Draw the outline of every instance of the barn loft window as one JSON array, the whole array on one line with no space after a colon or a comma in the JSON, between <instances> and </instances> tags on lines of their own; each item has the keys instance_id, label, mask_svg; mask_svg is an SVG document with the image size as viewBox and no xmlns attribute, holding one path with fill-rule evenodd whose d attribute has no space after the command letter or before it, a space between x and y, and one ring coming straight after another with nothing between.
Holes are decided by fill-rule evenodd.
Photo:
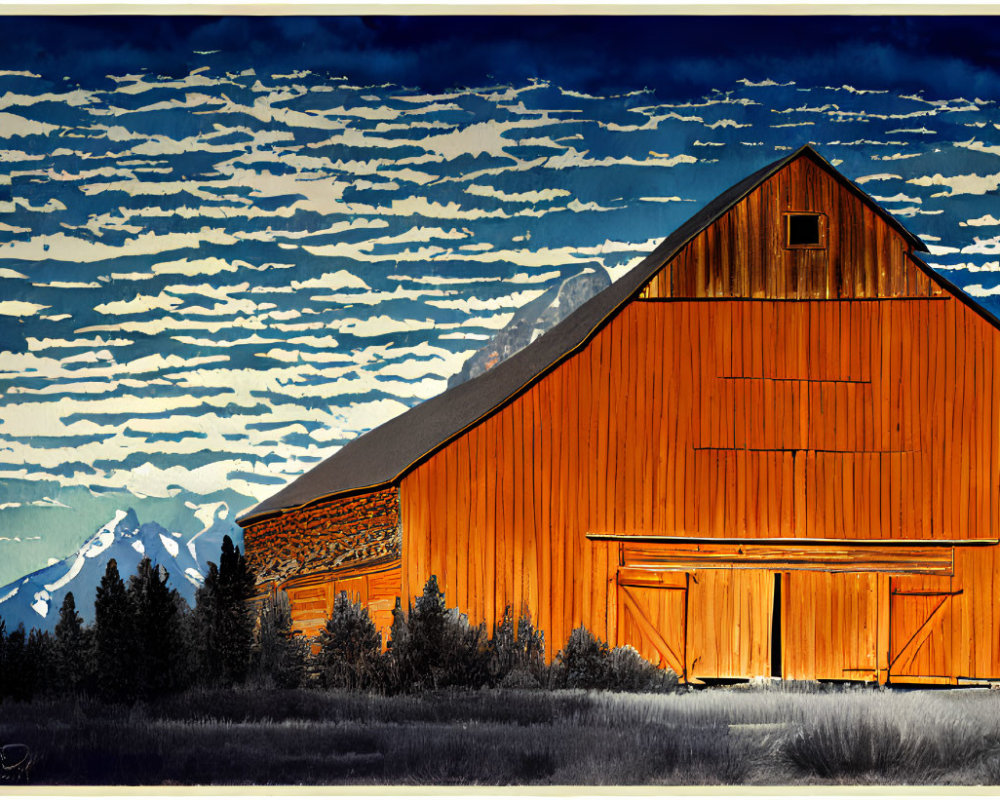
<instances>
[{"instance_id":1,"label":"barn loft window","mask_svg":"<svg viewBox=\"0 0 1000 800\"><path fill-rule=\"evenodd\" d=\"M785 214L786 244L787 248L822 248L826 246L826 222L825 215L817 213L798 212Z\"/></svg>"}]
</instances>

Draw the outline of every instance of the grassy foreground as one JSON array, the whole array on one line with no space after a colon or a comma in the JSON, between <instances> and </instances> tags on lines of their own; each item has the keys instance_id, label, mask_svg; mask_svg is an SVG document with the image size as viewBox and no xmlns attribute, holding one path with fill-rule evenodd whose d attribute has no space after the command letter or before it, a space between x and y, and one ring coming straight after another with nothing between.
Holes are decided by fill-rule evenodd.
<instances>
[{"instance_id":1,"label":"grassy foreground","mask_svg":"<svg viewBox=\"0 0 1000 800\"><path fill-rule=\"evenodd\" d=\"M32 748L31 784L385 784L468 785L809 784L995 784L1000 782L1000 693L978 690L900 692L869 689L792 688L712 689L665 695L522 691L490 691L391 697L340 694L316 690L250 690L188 692L151 706L115 707L80 700L0 704L0 744L23 742Z\"/></svg>"}]
</instances>

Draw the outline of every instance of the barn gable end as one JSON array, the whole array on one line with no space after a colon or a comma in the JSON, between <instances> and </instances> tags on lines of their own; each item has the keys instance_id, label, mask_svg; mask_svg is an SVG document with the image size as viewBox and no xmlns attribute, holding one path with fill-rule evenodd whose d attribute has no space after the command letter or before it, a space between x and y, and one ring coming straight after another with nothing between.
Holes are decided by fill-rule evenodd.
<instances>
[{"instance_id":1,"label":"barn gable end","mask_svg":"<svg viewBox=\"0 0 1000 800\"><path fill-rule=\"evenodd\" d=\"M642 290L641 298L714 298L827 299L921 297L946 293L940 283L932 280L911 254L918 243L895 222L817 156L809 153L784 165L683 246ZM789 241L790 227L798 218L806 222L814 218L819 241L815 244L795 244Z\"/></svg>"}]
</instances>

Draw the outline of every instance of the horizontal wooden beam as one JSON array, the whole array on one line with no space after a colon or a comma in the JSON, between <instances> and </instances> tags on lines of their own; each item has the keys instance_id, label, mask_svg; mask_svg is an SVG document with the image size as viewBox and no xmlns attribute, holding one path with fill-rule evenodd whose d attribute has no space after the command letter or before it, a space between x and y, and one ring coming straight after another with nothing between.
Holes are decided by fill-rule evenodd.
<instances>
[{"instance_id":1,"label":"horizontal wooden beam","mask_svg":"<svg viewBox=\"0 0 1000 800\"><path fill-rule=\"evenodd\" d=\"M397 558L390 561L382 561L364 562L360 564L353 562L341 567L294 575L286 580L276 582L279 591L286 591L290 589L299 589L313 586L324 585L333 581L384 573L401 569L401 560Z\"/></svg>"},{"instance_id":2,"label":"horizontal wooden beam","mask_svg":"<svg viewBox=\"0 0 1000 800\"><path fill-rule=\"evenodd\" d=\"M696 445L691 448L695 451L711 451L741 453L755 452L774 453L809 453L855 455L888 455L909 454L920 452L919 450L907 450L903 449L893 450L885 449L877 450L855 449L839 449L795 447L775 447L771 448L761 447L729 447Z\"/></svg>"},{"instance_id":3,"label":"horizontal wooden beam","mask_svg":"<svg viewBox=\"0 0 1000 800\"><path fill-rule=\"evenodd\" d=\"M945 547L968 546L992 546L1000 544L999 538L932 539L899 539L877 538L868 539L773 537L753 539L749 538L733 538L610 533L588 532L584 535L591 541L706 545L777 546L841 547L848 546L881 547Z\"/></svg>"},{"instance_id":4,"label":"horizontal wooden beam","mask_svg":"<svg viewBox=\"0 0 1000 800\"><path fill-rule=\"evenodd\" d=\"M629 569L628 585L645 586L653 588L660 587L653 580L657 573L664 571L691 573L701 570L764 570L776 572L876 573L895 575L931 575L950 576L955 573L950 559L932 561L911 559L880 561L866 559L851 561L845 559L831 560L820 558L811 560L803 558L794 559L729 560L721 558L701 560L679 558L666 560L658 564L630 564L622 569ZM651 577L644 581L639 575L643 572ZM664 585L667 590L673 587Z\"/></svg>"}]
</instances>

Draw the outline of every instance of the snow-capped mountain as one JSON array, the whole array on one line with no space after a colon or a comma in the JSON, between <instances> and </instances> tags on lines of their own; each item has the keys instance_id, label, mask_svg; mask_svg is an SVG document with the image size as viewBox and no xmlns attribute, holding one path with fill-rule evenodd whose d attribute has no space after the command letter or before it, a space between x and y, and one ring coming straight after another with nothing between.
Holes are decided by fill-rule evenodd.
<instances>
[{"instance_id":1,"label":"snow-capped mountain","mask_svg":"<svg viewBox=\"0 0 1000 800\"><path fill-rule=\"evenodd\" d=\"M594 264L582 272L568 277L516 311L512 319L481 348L472 354L464 363L460 371L449 378L448 383L449 388L479 375L518 352L561 321L578 307L611 284L610 275L602 266Z\"/></svg>"},{"instance_id":2,"label":"snow-capped mountain","mask_svg":"<svg viewBox=\"0 0 1000 800\"><path fill-rule=\"evenodd\" d=\"M73 592L77 610L87 623L93 623L95 592L109 561L115 558L120 575L127 583L142 558L147 557L169 572L168 584L193 606L196 589L202 584L208 561L218 562L222 539L232 528L232 523L225 520L225 510L200 532L185 539L181 534L170 532L154 521L140 524L135 511L118 510L114 517L85 542L76 553L0 588L0 616L10 631L23 621L25 628L54 629L63 600L68 592Z\"/></svg>"}]
</instances>

